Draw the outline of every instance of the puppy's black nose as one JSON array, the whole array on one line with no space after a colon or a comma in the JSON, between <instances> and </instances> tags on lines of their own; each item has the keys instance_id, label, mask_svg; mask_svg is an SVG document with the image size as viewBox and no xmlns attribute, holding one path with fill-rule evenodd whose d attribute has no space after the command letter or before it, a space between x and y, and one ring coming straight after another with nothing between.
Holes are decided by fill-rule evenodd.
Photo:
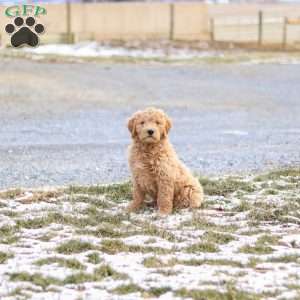
<instances>
[{"instance_id":1,"label":"puppy's black nose","mask_svg":"<svg viewBox=\"0 0 300 300\"><path fill-rule=\"evenodd\" d=\"M147 131L149 135L153 135L154 131L150 129L150 130Z\"/></svg>"}]
</instances>

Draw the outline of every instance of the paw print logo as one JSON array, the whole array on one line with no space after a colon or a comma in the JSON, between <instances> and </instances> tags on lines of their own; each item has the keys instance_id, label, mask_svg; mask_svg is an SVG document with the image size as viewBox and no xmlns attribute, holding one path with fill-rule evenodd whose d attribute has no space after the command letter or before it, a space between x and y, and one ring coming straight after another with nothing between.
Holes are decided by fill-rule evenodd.
<instances>
[{"instance_id":1,"label":"paw print logo","mask_svg":"<svg viewBox=\"0 0 300 300\"><path fill-rule=\"evenodd\" d=\"M16 17L14 20L14 24L7 24L5 28L5 31L10 34L12 34L11 37L11 45L14 47L18 47L24 44L26 44L32 47L33 47L37 46L39 42L39 38L38 35L44 32L45 28L42 24L36 24L35 19L32 17L27 17L24 25L24 19L21 17Z\"/></svg>"}]
</instances>

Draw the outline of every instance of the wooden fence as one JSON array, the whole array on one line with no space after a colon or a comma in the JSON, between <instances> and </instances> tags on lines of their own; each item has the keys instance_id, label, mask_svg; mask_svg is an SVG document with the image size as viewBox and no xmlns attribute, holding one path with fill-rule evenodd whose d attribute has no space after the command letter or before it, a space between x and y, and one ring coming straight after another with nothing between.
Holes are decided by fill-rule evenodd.
<instances>
[{"instance_id":1,"label":"wooden fence","mask_svg":"<svg viewBox=\"0 0 300 300\"><path fill-rule=\"evenodd\" d=\"M101 41L108 40L161 40L165 39L187 41L211 41L247 43L249 42L261 45L276 44L284 46L289 45L298 45L300 41L300 26L299 22L300 12L300 4L216 4L206 4L194 2L173 3L143 2L124 2L106 3L97 3L46 4L47 15L40 17L39 22L45 25L46 32L41 38L42 43L75 42L89 40ZM4 6L0 6L0 32L2 44L8 44L9 37L4 30L6 24L13 21L4 16Z\"/></svg>"},{"instance_id":2,"label":"wooden fence","mask_svg":"<svg viewBox=\"0 0 300 300\"><path fill-rule=\"evenodd\" d=\"M269 16L265 17L263 11L259 11L256 17L254 16L238 16L215 17L210 19L210 32L211 40L215 42L225 42L248 43L255 43L259 46L270 45L280 45L285 48L289 45L293 44L295 45L300 44L300 18L278 17L273 17Z\"/></svg>"}]
</instances>

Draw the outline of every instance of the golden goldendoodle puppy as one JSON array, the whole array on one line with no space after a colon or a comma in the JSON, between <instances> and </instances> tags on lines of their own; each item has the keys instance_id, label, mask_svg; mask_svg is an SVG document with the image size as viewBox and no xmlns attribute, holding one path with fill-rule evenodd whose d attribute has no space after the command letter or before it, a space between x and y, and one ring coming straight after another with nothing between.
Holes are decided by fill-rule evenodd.
<instances>
[{"instance_id":1,"label":"golden goldendoodle puppy","mask_svg":"<svg viewBox=\"0 0 300 300\"><path fill-rule=\"evenodd\" d=\"M195 208L200 207L203 200L203 189L199 182L178 158L175 151L168 138L168 133L172 124L170 119L161 109L149 108L147 110L135 112L128 122L128 128L131 133L133 141L129 149L129 163L133 178L133 200L128 207L128 211L137 211L147 200L151 199L158 208L160 214L165 215L171 213L174 208L184 208L188 207Z\"/></svg>"}]
</instances>

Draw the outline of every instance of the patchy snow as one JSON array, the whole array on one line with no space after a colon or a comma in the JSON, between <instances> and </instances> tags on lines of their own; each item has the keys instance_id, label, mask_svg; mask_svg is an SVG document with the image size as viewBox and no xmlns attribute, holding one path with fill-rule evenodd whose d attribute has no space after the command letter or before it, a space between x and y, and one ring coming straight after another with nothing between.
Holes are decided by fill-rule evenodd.
<instances>
[{"instance_id":1,"label":"patchy snow","mask_svg":"<svg viewBox=\"0 0 300 300\"><path fill-rule=\"evenodd\" d=\"M44 54L50 54L67 56L84 57L104 57L102 58L119 57L145 58L154 59L158 58L181 59L185 59L201 57L219 56L223 56L222 52L199 51L188 49L168 48L170 49L129 49L122 47L114 47L110 46L102 45L96 42L83 42L85 43L71 44L59 44L41 45L35 48L24 48L24 51L27 52L43 55Z\"/></svg>"},{"instance_id":2,"label":"patchy snow","mask_svg":"<svg viewBox=\"0 0 300 300\"><path fill-rule=\"evenodd\" d=\"M268 57L256 59L252 59L248 61L243 63L244 64L279 64L283 65L292 64L296 65L300 64L300 58L294 57L289 57L287 54L286 58L284 55L281 55L277 57L273 57L267 58Z\"/></svg>"},{"instance_id":3,"label":"patchy snow","mask_svg":"<svg viewBox=\"0 0 300 300\"><path fill-rule=\"evenodd\" d=\"M145 46L137 45L134 47L116 46L94 42L82 42L74 44L57 44L41 45L35 48L27 47L19 49L14 49L10 51L14 51L24 52L32 55L32 59L40 60L49 55L73 57L78 61L82 58L127 58L153 60L163 60L178 61L193 60L218 62L235 62L243 64L262 64L266 63L271 64L300 64L300 56L287 53L271 53L269 56L265 54L263 55L248 52L243 50L231 51L227 51L207 49L207 47L200 47L198 50L191 47L176 47L169 45L166 47L165 45Z\"/></svg>"},{"instance_id":4,"label":"patchy snow","mask_svg":"<svg viewBox=\"0 0 300 300\"><path fill-rule=\"evenodd\" d=\"M128 216L124 211L126 200L119 203L108 200L102 195L90 196L91 202L80 194L70 196L59 193L56 199L44 197L38 201L31 197L32 201L24 201L24 193L12 199L0 199L8 205L0 208L0 232L4 232L3 225L16 225L14 235L18 238L7 244L2 238L9 238L9 233L0 237L0 300L22 299L22 295L27 295L28 299L109 299L132 300L146 297L164 299L183 299L176 294L179 289L198 290L213 289L222 292L227 291L227 285L233 283L238 290L258 294L261 299L287 299L299 296L300 240L299 223L281 223L280 219L272 221L262 221L255 225L249 217L249 212L236 209L240 203L246 199L254 208L271 196L282 200L282 205L288 204L283 201L300 192L295 179L292 187L288 185L284 178L277 179L276 183L286 187L279 190L277 195L264 195L264 190L274 181L252 182L249 176L242 181L255 184L254 192L239 190L243 195L239 198L237 191L225 196L206 196L208 206L199 211L182 210L166 218L159 218L156 212L150 209ZM108 276L100 280L84 280L80 283L74 284L63 282L68 275L93 274L94 270L107 264L116 271L127 276L118 278ZM40 284L38 280L34 282L10 279L11 274L21 272L53 277L61 284ZM75 218L95 219L96 225L81 226L74 221L61 224L56 220L46 222L48 213L54 212ZM83 249L69 253L59 253L56 247L71 240L91 243L93 249ZM71 268L56 262L37 265L36 260L52 258L64 259L76 259L84 268L83 270ZM266 253L240 251L243 246L255 247L260 237L267 240L259 245L268 248ZM115 288L134 283L144 292L136 290L123 294L118 294ZM118 243L109 252L102 247L103 240ZM101 234L94 235L85 230L95 230L99 227L105 229ZM89 255L98 253L100 260L94 263L89 260ZM103 201L111 206L93 206L96 199ZM216 251L206 250L205 245L211 243L217 247ZM25 223L29 220L33 221L45 217L44 223ZM1 262L1 252L13 255ZM161 288L168 288L159 295L150 294ZM35 196L35 191L27 191L25 195ZM229 236L230 240L222 242L223 235ZM203 243L204 248L199 250L195 245ZM283 256L289 257L290 261L280 261ZM245 234L246 231L258 231L254 234ZM108 234L112 230L122 235ZM223 206L215 208L220 200ZM118 247L126 244L127 250ZM294 205L300 202L296 196ZM294 211L288 211L293 218ZM16 214L7 214L8 210ZM214 237L217 232L220 236ZM149 266L144 262L148 260Z\"/></svg>"},{"instance_id":5,"label":"patchy snow","mask_svg":"<svg viewBox=\"0 0 300 300\"><path fill-rule=\"evenodd\" d=\"M237 130L225 130L221 132L224 134L231 135L244 136L248 135L248 132L247 131Z\"/></svg>"}]
</instances>

